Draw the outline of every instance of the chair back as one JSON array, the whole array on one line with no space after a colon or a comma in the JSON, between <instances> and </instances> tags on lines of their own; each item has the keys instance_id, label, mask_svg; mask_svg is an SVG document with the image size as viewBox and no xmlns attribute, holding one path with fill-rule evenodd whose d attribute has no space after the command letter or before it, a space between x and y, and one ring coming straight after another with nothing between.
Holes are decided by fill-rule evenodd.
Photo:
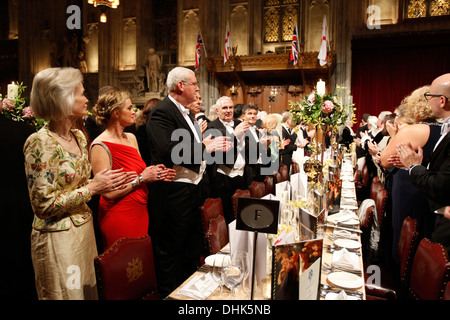
<instances>
[{"instance_id":1,"label":"chair back","mask_svg":"<svg viewBox=\"0 0 450 320\"><path fill-rule=\"evenodd\" d=\"M282 182L282 177L280 172L279 171L276 171L273 173L274 183L275 184Z\"/></svg>"},{"instance_id":2,"label":"chair back","mask_svg":"<svg viewBox=\"0 0 450 320\"><path fill-rule=\"evenodd\" d=\"M366 163L365 162L361 170L361 183L363 187L368 187L369 181L370 175L369 177L369 172L368 167Z\"/></svg>"},{"instance_id":3,"label":"chair back","mask_svg":"<svg viewBox=\"0 0 450 320\"><path fill-rule=\"evenodd\" d=\"M388 195L387 191L381 184L378 191L375 195L375 198L373 199L375 202L377 212L378 224L381 231L382 223L384 222L384 218L386 214L387 199Z\"/></svg>"},{"instance_id":4,"label":"chair back","mask_svg":"<svg viewBox=\"0 0 450 320\"><path fill-rule=\"evenodd\" d=\"M274 177L270 175L267 175L264 180L265 187L266 191L266 195L269 194L274 194L275 187L274 186Z\"/></svg>"},{"instance_id":5,"label":"chair back","mask_svg":"<svg viewBox=\"0 0 450 320\"><path fill-rule=\"evenodd\" d=\"M438 300L442 298L450 275L450 265L447 251L441 244L432 242L428 239L424 238L420 242L415 255L412 267L410 280L409 291L413 298L420 300Z\"/></svg>"},{"instance_id":6,"label":"chair back","mask_svg":"<svg viewBox=\"0 0 450 320\"><path fill-rule=\"evenodd\" d=\"M235 219L237 218L237 214L238 198L241 197L251 197L250 192L248 189L242 190L243 189L239 189L235 191L235 192L232 196L232 204L234 217Z\"/></svg>"},{"instance_id":7,"label":"chair back","mask_svg":"<svg viewBox=\"0 0 450 320\"><path fill-rule=\"evenodd\" d=\"M300 173L300 167L299 163L295 162L297 161L292 160L292 173L295 174Z\"/></svg>"},{"instance_id":8,"label":"chair back","mask_svg":"<svg viewBox=\"0 0 450 320\"><path fill-rule=\"evenodd\" d=\"M206 250L206 254L209 255L217 253L220 249L228 243L228 231L226 222L224 218L223 209L221 198L208 198L200 208L202 219L204 234L204 238Z\"/></svg>"},{"instance_id":9,"label":"chair back","mask_svg":"<svg viewBox=\"0 0 450 320\"><path fill-rule=\"evenodd\" d=\"M370 189L370 197L371 199L375 199L376 198L376 194L382 189L384 188L383 184L380 182L379 177L378 178L377 176L373 178Z\"/></svg>"},{"instance_id":10,"label":"chair back","mask_svg":"<svg viewBox=\"0 0 450 320\"><path fill-rule=\"evenodd\" d=\"M447 282L444 293L443 298L443 300L450 300L450 281L447 281Z\"/></svg>"},{"instance_id":11,"label":"chair back","mask_svg":"<svg viewBox=\"0 0 450 320\"><path fill-rule=\"evenodd\" d=\"M288 168L286 164L281 163L279 169L279 170L281 177L281 181L279 181L276 183L289 180L289 172Z\"/></svg>"},{"instance_id":12,"label":"chair back","mask_svg":"<svg viewBox=\"0 0 450 320\"><path fill-rule=\"evenodd\" d=\"M398 242L398 253L399 259L398 263L400 268L400 280L404 285L408 285L411 269L412 262L417 248L418 241L417 220L410 217L406 217L403 223Z\"/></svg>"},{"instance_id":13,"label":"chair back","mask_svg":"<svg viewBox=\"0 0 450 320\"><path fill-rule=\"evenodd\" d=\"M253 181L250 185L249 188L250 193L251 197L257 198L261 198L265 196L266 194L266 190L264 182Z\"/></svg>"},{"instance_id":14,"label":"chair back","mask_svg":"<svg viewBox=\"0 0 450 320\"><path fill-rule=\"evenodd\" d=\"M95 270L97 282L98 295L100 300L159 300L157 286L151 238L147 235L139 238L123 238L117 241L105 252L94 259Z\"/></svg>"},{"instance_id":15,"label":"chair back","mask_svg":"<svg viewBox=\"0 0 450 320\"><path fill-rule=\"evenodd\" d=\"M363 253L363 257L368 257L369 255L365 253L369 253L370 246L371 230L373 222L374 216L374 205L369 205L371 206L367 206L366 211L364 217L362 221L360 221L360 229L362 232L361 237L361 241Z\"/></svg>"}]
</instances>

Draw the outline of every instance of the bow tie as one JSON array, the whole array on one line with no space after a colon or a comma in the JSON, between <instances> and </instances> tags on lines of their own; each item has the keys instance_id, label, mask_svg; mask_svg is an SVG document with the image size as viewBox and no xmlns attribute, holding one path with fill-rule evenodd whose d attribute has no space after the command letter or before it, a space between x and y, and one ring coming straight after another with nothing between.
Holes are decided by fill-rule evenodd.
<instances>
[{"instance_id":1,"label":"bow tie","mask_svg":"<svg viewBox=\"0 0 450 320\"><path fill-rule=\"evenodd\" d=\"M229 127L233 128L234 126L235 125L231 122L224 122L225 127Z\"/></svg>"},{"instance_id":2,"label":"bow tie","mask_svg":"<svg viewBox=\"0 0 450 320\"><path fill-rule=\"evenodd\" d=\"M443 135L447 134L447 133L450 129L450 117L448 118L446 118L443 123L441 127L441 135Z\"/></svg>"},{"instance_id":3,"label":"bow tie","mask_svg":"<svg viewBox=\"0 0 450 320\"><path fill-rule=\"evenodd\" d=\"M183 116L185 116L189 115L190 111L189 109L186 109L181 111Z\"/></svg>"}]
</instances>

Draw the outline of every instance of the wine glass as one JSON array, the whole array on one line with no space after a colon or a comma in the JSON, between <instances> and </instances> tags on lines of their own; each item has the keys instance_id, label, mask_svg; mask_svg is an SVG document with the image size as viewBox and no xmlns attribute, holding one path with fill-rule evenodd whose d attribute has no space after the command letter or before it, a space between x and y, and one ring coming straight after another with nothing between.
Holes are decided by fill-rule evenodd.
<instances>
[{"instance_id":1,"label":"wine glass","mask_svg":"<svg viewBox=\"0 0 450 320\"><path fill-rule=\"evenodd\" d=\"M215 259L213 261L212 278L218 283L220 287L220 297L222 297L224 281L223 280L222 274L223 268L229 264L230 257L227 255L216 255Z\"/></svg>"},{"instance_id":2,"label":"wine glass","mask_svg":"<svg viewBox=\"0 0 450 320\"><path fill-rule=\"evenodd\" d=\"M243 265L238 255L234 254L231 258L230 264L229 264L222 269L222 278L226 286L231 290L231 294L234 299L235 295L235 290L241 283L243 279L244 275Z\"/></svg>"},{"instance_id":3,"label":"wine glass","mask_svg":"<svg viewBox=\"0 0 450 320\"><path fill-rule=\"evenodd\" d=\"M240 265L243 271L243 276L242 280L241 285L243 291L246 295L250 296L251 284L251 279L249 278L250 272L250 262L248 252L243 251L239 251L234 254L234 258L236 262L236 264Z\"/></svg>"}]
</instances>

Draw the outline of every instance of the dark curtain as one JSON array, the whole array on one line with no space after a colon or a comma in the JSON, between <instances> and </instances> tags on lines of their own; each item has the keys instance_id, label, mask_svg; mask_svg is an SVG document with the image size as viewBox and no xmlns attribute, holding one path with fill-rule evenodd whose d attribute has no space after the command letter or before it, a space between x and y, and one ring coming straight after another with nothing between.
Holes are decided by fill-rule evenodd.
<instances>
[{"instance_id":1,"label":"dark curtain","mask_svg":"<svg viewBox=\"0 0 450 320\"><path fill-rule=\"evenodd\" d=\"M363 113L368 113L377 117L381 111L387 110L392 111L399 105L402 99L418 88L431 83L437 76L450 72L450 30L445 33L428 34L388 35L378 38L352 39L352 94L355 105L358 122L353 128L356 129Z\"/></svg>"}]
</instances>

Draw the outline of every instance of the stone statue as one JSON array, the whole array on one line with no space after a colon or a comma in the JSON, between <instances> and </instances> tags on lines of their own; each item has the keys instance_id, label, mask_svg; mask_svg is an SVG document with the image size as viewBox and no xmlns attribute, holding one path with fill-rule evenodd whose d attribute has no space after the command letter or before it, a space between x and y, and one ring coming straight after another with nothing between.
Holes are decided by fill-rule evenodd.
<instances>
[{"instance_id":1,"label":"stone statue","mask_svg":"<svg viewBox=\"0 0 450 320\"><path fill-rule=\"evenodd\" d=\"M147 62L145 66L146 70L147 82L149 91L152 92L159 92L158 89L159 76L161 71L161 61L158 55L155 53L155 49L151 48L150 48Z\"/></svg>"}]
</instances>

